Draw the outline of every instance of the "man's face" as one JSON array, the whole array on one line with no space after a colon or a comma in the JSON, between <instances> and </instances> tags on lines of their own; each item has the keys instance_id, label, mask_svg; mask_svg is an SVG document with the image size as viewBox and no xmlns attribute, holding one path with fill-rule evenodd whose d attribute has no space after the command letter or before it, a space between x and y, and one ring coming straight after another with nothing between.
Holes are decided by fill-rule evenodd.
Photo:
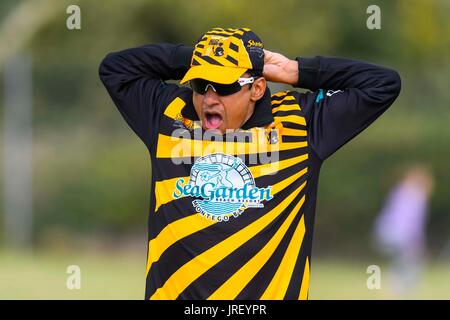
<instances>
[{"instance_id":1,"label":"man's face","mask_svg":"<svg viewBox=\"0 0 450 320\"><path fill-rule=\"evenodd\" d=\"M230 95L224 96L218 95L210 86L204 94L193 92L193 103L196 111L202 124L203 129L218 131L223 135L228 128L235 130L241 128L244 123L249 119L253 112L256 100L259 99L259 92L257 92L257 98L255 101L255 85L257 86L256 91L261 85L256 82L264 78L256 79L251 88L248 84L243 86L240 91ZM251 76L246 72L242 77L246 78ZM265 89L265 81L264 83L264 91Z\"/></svg>"}]
</instances>

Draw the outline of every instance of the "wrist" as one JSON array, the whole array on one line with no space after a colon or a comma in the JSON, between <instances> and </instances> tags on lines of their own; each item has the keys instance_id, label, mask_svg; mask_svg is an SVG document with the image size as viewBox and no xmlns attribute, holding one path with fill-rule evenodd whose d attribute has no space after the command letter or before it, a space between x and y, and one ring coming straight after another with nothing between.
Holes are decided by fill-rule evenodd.
<instances>
[{"instance_id":1,"label":"wrist","mask_svg":"<svg viewBox=\"0 0 450 320\"><path fill-rule=\"evenodd\" d=\"M315 91L319 88L319 84L317 80L320 67L320 58L321 57L317 56L312 58L301 57L297 57L295 61L298 61L299 71L299 77L298 82L296 86L297 87L303 88Z\"/></svg>"},{"instance_id":2,"label":"wrist","mask_svg":"<svg viewBox=\"0 0 450 320\"><path fill-rule=\"evenodd\" d=\"M190 66L191 61L193 52L193 47L182 45L177 45L174 52L173 53L172 63L172 67L177 68L183 68L188 69Z\"/></svg>"},{"instance_id":3,"label":"wrist","mask_svg":"<svg viewBox=\"0 0 450 320\"><path fill-rule=\"evenodd\" d=\"M299 65L297 60L289 60L285 67L286 77L286 83L294 86L295 85L299 82Z\"/></svg>"}]
</instances>

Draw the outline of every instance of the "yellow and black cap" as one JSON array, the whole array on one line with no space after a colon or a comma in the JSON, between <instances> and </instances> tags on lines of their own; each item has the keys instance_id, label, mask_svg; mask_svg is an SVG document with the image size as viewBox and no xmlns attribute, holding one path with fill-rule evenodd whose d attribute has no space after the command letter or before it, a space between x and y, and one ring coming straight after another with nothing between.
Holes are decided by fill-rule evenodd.
<instances>
[{"instance_id":1,"label":"yellow and black cap","mask_svg":"<svg viewBox=\"0 0 450 320\"><path fill-rule=\"evenodd\" d=\"M233 29L213 28L200 37L195 46L191 61L190 68L181 81L182 84L193 79L204 79L213 82L224 84L230 84L237 81L245 72L249 72L253 74L262 74L264 63L264 57L263 44L260 38L248 28Z\"/></svg>"}]
</instances>

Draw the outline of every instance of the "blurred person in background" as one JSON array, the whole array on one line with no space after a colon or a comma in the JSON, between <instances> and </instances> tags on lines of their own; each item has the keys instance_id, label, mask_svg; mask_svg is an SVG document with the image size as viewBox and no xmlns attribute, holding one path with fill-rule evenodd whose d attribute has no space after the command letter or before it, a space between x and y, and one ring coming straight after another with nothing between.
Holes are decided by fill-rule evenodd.
<instances>
[{"instance_id":1,"label":"blurred person in background","mask_svg":"<svg viewBox=\"0 0 450 320\"><path fill-rule=\"evenodd\" d=\"M389 271L388 280L390 293L399 297L411 294L419 281L426 252L426 224L428 209L428 201L433 188L433 178L430 172L425 166L415 165L407 168L402 178L389 194L384 206L375 222L374 229L376 244L379 250L391 259L391 265Z\"/></svg>"}]
</instances>

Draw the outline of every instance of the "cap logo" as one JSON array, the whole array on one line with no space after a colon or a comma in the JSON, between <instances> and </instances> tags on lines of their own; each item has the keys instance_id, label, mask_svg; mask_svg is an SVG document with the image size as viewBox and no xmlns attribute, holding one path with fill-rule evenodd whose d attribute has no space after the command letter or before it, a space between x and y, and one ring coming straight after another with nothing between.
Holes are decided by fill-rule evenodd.
<instances>
[{"instance_id":1,"label":"cap logo","mask_svg":"<svg viewBox=\"0 0 450 320\"><path fill-rule=\"evenodd\" d=\"M224 37L214 36L212 36L207 43L203 51L203 55L206 56L222 57L227 56L227 54L229 43L229 39Z\"/></svg>"},{"instance_id":2,"label":"cap logo","mask_svg":"<svg viewBox=\"0 0 450 320\"><path fill-rule=\"evenodd\" d=\"M209 46L212 46L212 51L215 57L216 56L223 56L224 54L223 42L218 39L211 39L209 42Z\"/></svg>"},{"instance_id":3,"label":"cap logo","mask_svg":"<svg viewBox=\"0 0 450 320\"><path fill-rule=\"evenodd\" d=\"M262 49L263 45L262 42L258 42L251 39L250 39L247 44L247 47L261 47Z\"/></svg>"}]
</instances>

